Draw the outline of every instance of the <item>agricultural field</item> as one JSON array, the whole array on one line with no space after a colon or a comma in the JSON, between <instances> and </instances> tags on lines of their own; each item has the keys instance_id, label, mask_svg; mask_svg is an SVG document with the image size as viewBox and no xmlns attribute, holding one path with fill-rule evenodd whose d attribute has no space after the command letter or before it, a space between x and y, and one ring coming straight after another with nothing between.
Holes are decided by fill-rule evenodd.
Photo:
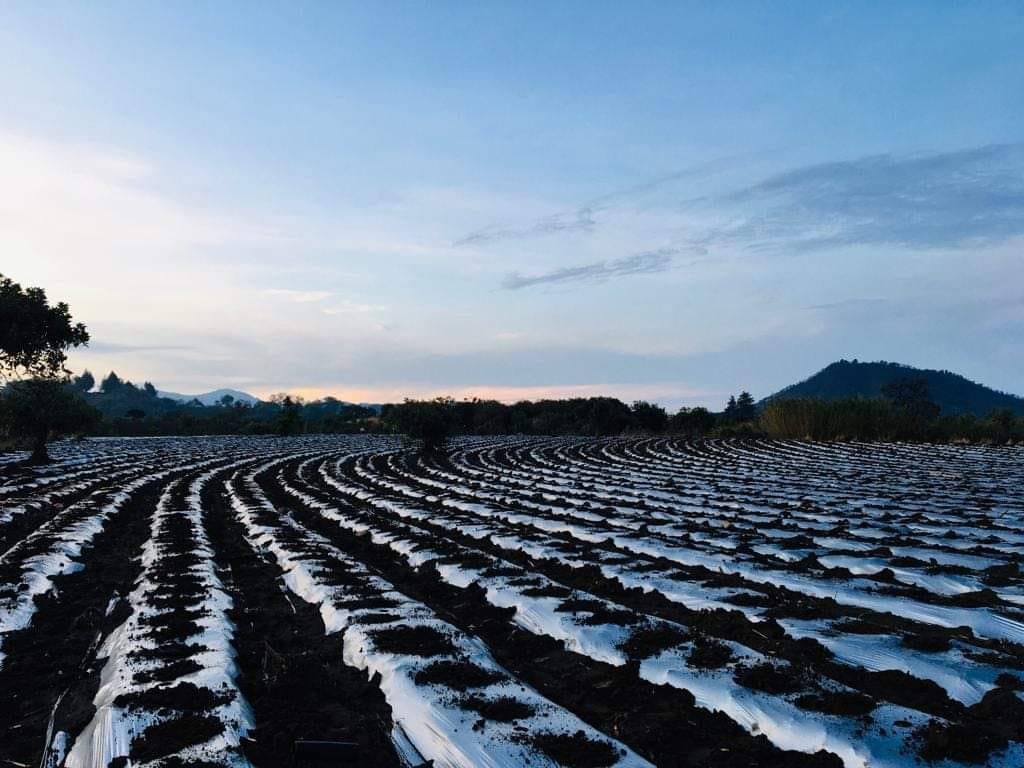
<instances>
[{"instance_id":1,"label":"agricultural field","mask_svg":"<svg viewBox=\"0 0 1024 768\"><path fill-rule=\"evenodd\" d=\"M312 436L295 438L100 439L53 445L54 464L30 470L9 455L0 462L0 767L203 766L721 766L881 768L887 766L1024 765L1024 448L853 444L648 438L459 438L440 455L425 457L396 437Z\"/></svg>"}]
</instances>

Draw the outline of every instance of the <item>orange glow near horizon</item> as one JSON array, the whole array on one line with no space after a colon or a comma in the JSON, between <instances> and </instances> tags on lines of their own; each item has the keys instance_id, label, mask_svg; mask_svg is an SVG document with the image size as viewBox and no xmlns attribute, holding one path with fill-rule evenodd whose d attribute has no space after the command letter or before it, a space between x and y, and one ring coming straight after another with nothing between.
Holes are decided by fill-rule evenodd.
<instances>
[{"instance_id":1,"label":"orange glow near horizon","mask_svg":"<svg viewBox=\"0 0 1024 768\"><path fill-rule=\"evenodd\" d=\"M311 400L332 396L340 400L356 403L389 403L402 402L405 398L424 399L445 396L460 400L476 398L511 403L524 400L565 399L576 397L610 396L629 401L642 399L657 402L668 400L674 401L713 397L720 393L674 385L580 384L578 385L519 387L499 386L458 387L444 388L410 386L381 388L319 387L296 387L283 390L252 390L253 394L265 400L275 393L282 391Z\"/></svg>"}]
</instances>

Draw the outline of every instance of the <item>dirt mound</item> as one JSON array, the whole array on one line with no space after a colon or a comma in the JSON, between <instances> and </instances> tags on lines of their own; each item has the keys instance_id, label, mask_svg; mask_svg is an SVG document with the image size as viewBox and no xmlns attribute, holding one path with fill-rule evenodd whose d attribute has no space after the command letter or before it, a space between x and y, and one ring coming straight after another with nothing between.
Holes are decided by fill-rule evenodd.
<instances>
[{"instance_id":1,"label":"dirt mound","mask_svg":"<svg viewBox=\"0 0 1024 768\"><path fill-rule=\"evenodd\" d=\"M427 657L442 655L454 654L457 650L447 635L431 627L423 626L399 626L376 631L371 634L376 649L383 652Z\"/></svg>"},{"instance_id":2,"label":"dirt mound","mask_svg":"<svg viewBox=\"0 0 1024 768\"><path fill-rule=\"evenodd\" d=\"M731 649L725 644L713 639L703 637L699 637L694 641L694 645L687 659L688 663L692 666L704 669L716 669L721 668L733 661L734 657Z\"/></svg>"},{"instance_id":3,"label":"dirt mound","mask_svg":"<svg viewBox=\"0 0 1024 768\"><path fill-rule=\"evenodd\" d=\"M148 727L132 743L129 758L142 762L158 759L163 756L177 752L187 747L207 742L224 731L224 724L215 717L190 713Z\"/></svg>"},{"instance_id":4,"label":"dirt mound","mask_svg":"<svg viewBox=\"0 0 1024 768\"><path fill-rule=\"evenodd\" d=\"M667 624L660 624L653 626L644 626L633 631L630 635L619 647L630 659L644 659L658 654L665 650L675 647L686 641L687 635L683 630Z\"/></svg>"},{"instance_id":5,"label":"dirt mound","mask_svg":"<svg viewBox=\"0 0 1024 768\"><path fill-rule=\"evenodd\" d=\"M119 707L132 707L151 710L168 709L186 711L197 711L210 710L227 701L226 697L220 696L208 688L202 688L188 682L183 682L170 687L156 686L137 693L123 694L116 698L114 704Z\"/></svg>"},{"instance_id":6,"label":"dirt mound","mask_svg":"<svg viewBox=\"0 0 1024 768\"><path fill-rule=\"evenodd\" d=\"M789 665L777 665L767 662L751 666L738 668L734 674L734 679L738 684L751 689L773 694L784 694L796 692L805 686L799 671Z\"/></svg>"},{"instance_id":7,"label":"dirt mound","mask_svg":"<svg viewBox=\"0 0 1024 768\"><path fill-rule=\"evenodd\" d=\"M843 716L863 716L869 714L878 704L870 697L855 691L824 691L819 693L802 695L793 702L801 709L827 714Z\"/></svg>"},{"instance_id":8,"label":"dirt mound","mask_svg":"<svg viewBox=\"0 0 1024 768\"><path fill-rule=\"evenodd\" d=\"M533 745L553 760L567 768L605 768L615 763L619 756L616 750L606 742L591 740L581 730L573 734L560 734L548 733L540 734L531 739Z\"/></svg>"},{"instance_id":9,"label":"dirt mound","mask_svg":"<svg viewBox=\"0 0 1024 768\"><path fill-rule=\"evenodd\" d=\"M510 722L531 717L535 712L534 708L516 699L509 697L501 697L493 699L488 699L477 696L471 696L459 700L458 704L461 708L473 711L480 715L483 719L501 722Z\"/></svg>"},{"instance_id":10,"label":"dirt mound","mask_svg":"<svg viewBox=\"0 0 1024 768\"><path fill-rule=\"evenodd\" d=\"M443 685L458 691L464 691L474 688L479 688L502 681L507 678L496 672L484 669L468 662L452 661L439 661L431 664L417 672L414 679L417 685L425 685L432 684Z\"/></svg>"}]
</instances>

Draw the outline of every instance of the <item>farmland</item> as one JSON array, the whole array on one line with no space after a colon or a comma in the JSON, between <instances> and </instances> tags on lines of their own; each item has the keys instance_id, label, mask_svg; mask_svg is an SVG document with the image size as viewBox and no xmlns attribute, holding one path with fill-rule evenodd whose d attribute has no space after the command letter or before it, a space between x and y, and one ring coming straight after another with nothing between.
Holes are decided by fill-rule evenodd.
<instances>
[{"instance_id":1,"label":"farmland","mask_svg":"<svg viewBox=\"0 0 1024 768\"><path fill-rule=\"evenodd\" d=\"M807 766L1024 765L1024 447L828 444L726 439L476 437L455 439L444 453L425 457L398 438L377 436L92 440L54 445L54 464L29 469L10 456L0 466L0 766L297 766L296 741L331 741L332 765L417 766Z\"/></svg>"}]
</instances>

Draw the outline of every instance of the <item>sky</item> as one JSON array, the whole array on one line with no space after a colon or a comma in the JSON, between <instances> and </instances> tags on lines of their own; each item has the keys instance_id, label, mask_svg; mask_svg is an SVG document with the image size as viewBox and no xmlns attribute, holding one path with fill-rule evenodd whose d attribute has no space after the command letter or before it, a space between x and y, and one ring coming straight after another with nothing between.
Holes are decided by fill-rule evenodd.
<instances>
[{"instance_id":1,"label":"sky","mask_svg":"<svg viewBox=\"0 0 1024 768\"><path fill-rule=\"evenodd\" d=\"M1004 391L1024 393L1024 5L1017 2L784 3L152 2L13 2L0 3L0 272L68 303L93 334L90 346L70 356L70 364L187 394L231 386L263 396L282 391L374 403L441 394L516 399L600 394L715 409L741 389L761 398L843 357L950 369Z\"/></svg>"}]
</instances>

